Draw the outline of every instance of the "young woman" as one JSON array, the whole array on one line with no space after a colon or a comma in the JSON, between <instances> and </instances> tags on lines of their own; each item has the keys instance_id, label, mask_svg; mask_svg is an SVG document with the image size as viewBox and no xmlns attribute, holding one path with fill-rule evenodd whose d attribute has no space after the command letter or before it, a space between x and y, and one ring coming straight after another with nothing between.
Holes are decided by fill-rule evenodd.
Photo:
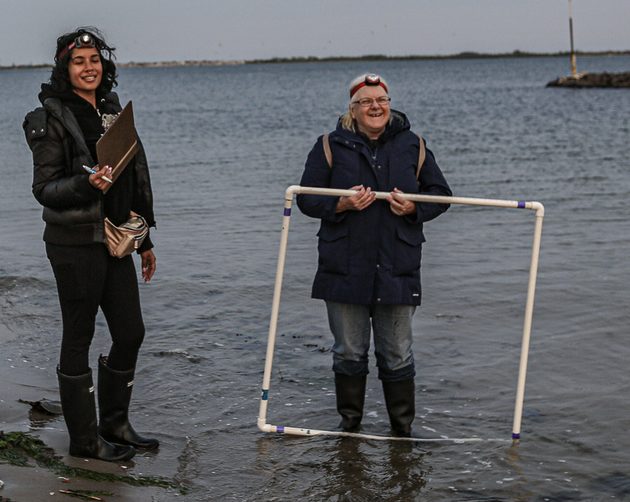
<instances>
[{"instance_id":1,"label":"young woman","mask_svg":"<svg viewBox=\"0 0 630 502\"><path fill-rule=\"evenodd\" d=\"M25 117L24 130L34 161L33 194L43 208L45 249L56 280L62 316L63 330L59 363L57 370L62 407L70 438L70 455L112 461L125 460L133 457L136 448L156 449L158 440L138 435L128 421L128 411L137 357L145 333L134 264L131 254L122 258L111 257L104 243L104 218L108 217L116 226L124 223L133 211L143 216L150 226L155 226L149 171L143 147L113 184L108 181L112 170L107 166L98 169L96 143L111 120L121 109L117 95L111 91L116 84L116 67L112 59L114 48L108 46L98 31L89 27L58 37L54 65L49 83L43 83L39 96L42 106ZM108 355L99 357L98 388L99 424L97 420L92 375L89 363L89 351L95 328L95 320L99 306L103 310L113 342ZM139 249L144 281L150 281L156 269L156 259L148 235ZM82 166L94 168L91 175Z\"/></svg>"}]
</instances>

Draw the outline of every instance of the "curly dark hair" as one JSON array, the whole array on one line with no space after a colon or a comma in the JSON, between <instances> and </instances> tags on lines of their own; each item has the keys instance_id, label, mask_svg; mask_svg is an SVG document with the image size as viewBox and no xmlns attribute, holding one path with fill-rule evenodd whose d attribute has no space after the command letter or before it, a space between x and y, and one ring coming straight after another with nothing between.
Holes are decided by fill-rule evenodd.
<instances>
[{"instance_id":1,"label":"curly dark hair","mask_svg":"<svg viewBox=\"0 0 630 502\"><path fill-rule=\"evenodd\" d=\"M55 63L51 73L50 80L51 87L56 91L61 92L71 91L72 87L69 78L68 67L72 51L67 49L77 38L83 34L88 34L94 39L95 45L100 54L100 57L103 69L103 74L101 82L97 90L97 94L104 95L111 91L117 84L117 80L116 66L113 60L115 48L108 45L105 41L103 36L97 28L93 27L79 27L76 31L61 35L57 40L57 46L54 59Z\"/></svg>"}]
</instances>

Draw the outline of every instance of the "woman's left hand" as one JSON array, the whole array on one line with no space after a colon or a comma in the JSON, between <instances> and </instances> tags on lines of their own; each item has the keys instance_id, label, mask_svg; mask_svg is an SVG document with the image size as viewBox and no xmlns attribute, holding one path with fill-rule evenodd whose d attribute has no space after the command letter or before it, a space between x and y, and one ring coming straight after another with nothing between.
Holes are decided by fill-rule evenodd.
<instances>
[{"instance_id":1,"label":"woman's left hand","mask_svg":"<svg viewBox=\"0 0 630 502\"><path fill-rule=\"evenodd\" d=\"M401 216L408 215L412 214L416 212L416 207L415 203L401 196L404 193L395 187L394 189L387 198L390 205L390 210L396 215Z\"/></svg>"},{"instance_id":2,"label":"woman's left hand","mask_svg":"<svg viewBox=\"0 0 630 502\"><path fill-rule=\"evenodd\" d=\"M156 269L156 258L154 254L152 248L141 253L142 276L145 282L150 282L150 281L154 274Z\"/></svg>"}]
</instances>

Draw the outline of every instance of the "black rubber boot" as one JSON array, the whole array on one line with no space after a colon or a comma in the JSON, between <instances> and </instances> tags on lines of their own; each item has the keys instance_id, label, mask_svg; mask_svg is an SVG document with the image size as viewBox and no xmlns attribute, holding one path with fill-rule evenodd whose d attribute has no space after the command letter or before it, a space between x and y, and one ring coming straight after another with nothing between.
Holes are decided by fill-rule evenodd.
<instances>
[{"instance_id":1,"label":"black rubber boot","mask_svg":"<svg viewBox=\"0 0 630 502\"><path fill-rule=\"evenodd\" d=\"M107 367L107 357L99 356L98 391L99 415L100 419L99 428L100 435L109 441L132 446L139 449L152 450L158 448L160 442L156 439L143 437L138 434L129 422L128 415L129 406L132 392L135 369L124 371L115 370Z\"/></svg>"},{"instance_id":2,"label":"black rubber boot","mask_svg":"<svg viewBox=\"0 0 630 502\"><path fill-rule=\"evenodd\" d=\"M362 419L365 395L366 381L367 377L365 375L351 376L335 373L335 383L337 406L337 410L342 418L340 426L345 432L356 432L359 428Z\"/></svg>"},{"instance_id":3,"label":"black rubber boot","mask_svg":"<svg viewBox=\"0 0 630 502\"><path fill-rule=\"evenodd\" d=\"M392 430L395 436L404 437L409 437L411 434L411 425L415 417L415 385L413 379L398 381L382 381L385 400Z\"/></svg>"},{"instance_id":4,"label":"black rubber boot","mask_svg":"<svg viewBox=\"0 0 630 502\"><path fill-rule=\"evenodd\" d=\"M106 461L123 461L132 458L135 454L135 449L131 446L125 446L108 442L98 434L93 380L91 370L84 375L74 376L64 375L57 369L62 409L70 438L69 454L72 456L94 458Z\"/></svg>"}]
</instances>

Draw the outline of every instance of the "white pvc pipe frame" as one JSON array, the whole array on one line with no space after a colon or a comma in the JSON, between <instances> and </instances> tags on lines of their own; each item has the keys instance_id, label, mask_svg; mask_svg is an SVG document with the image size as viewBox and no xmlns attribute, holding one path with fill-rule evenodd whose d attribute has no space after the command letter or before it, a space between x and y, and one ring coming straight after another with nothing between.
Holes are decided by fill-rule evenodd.
<instances>
[{"instance_id":1,"label":"white pvc pipe frame","mask_svg":"<svg viewBox=\"0 0 630 502\"><path fill-rule=\"evenodd\" d=\"M259 429L264 432L272 432L303 436L314 436L323 435L340 437L345 436L382 440L395 440L425 442L476 442L485 440L477 437L456 439L442 437L431 439L391 437L338 431L329 431L285 426L271 425L266 422L272 365L287 247L291 212L294 194L304 194L334 196L350 196L357 193L353 190L317 188L293 185L286 188L282 230L278 258L270 322L260 405L257 423ZM527 209L535 211L535 225L530 266L521 349L512 432L512 440L515 444L520 441L520 437L525 385L533 312L544 212L544 207L540 202L514 201L506 200L439 196L412 194L403 194L405 198L415 202L419 202ZM377 199L386 199L390 193L382 192L374 192Z\"/></svg>"}]
</instances>

